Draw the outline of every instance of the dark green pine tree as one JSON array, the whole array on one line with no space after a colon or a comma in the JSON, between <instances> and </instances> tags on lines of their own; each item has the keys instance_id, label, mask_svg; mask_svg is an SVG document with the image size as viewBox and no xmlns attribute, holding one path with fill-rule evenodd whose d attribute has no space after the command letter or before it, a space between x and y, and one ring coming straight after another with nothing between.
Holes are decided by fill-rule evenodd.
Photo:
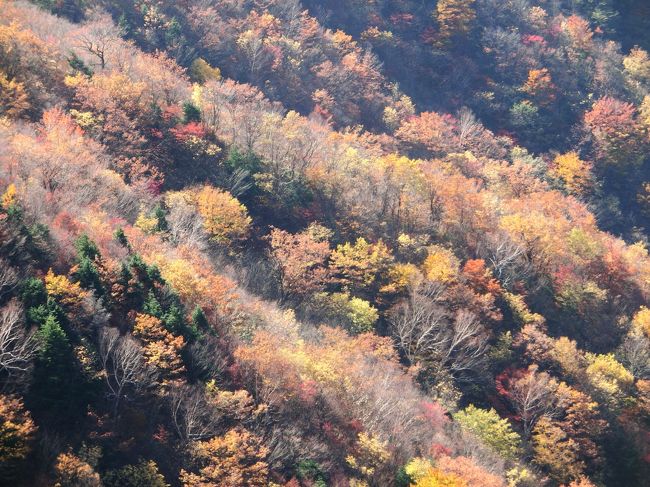
<instances>
[{"instance_id":1,"label":"dark green pine tree","mask_svg":"<svg viewBox=\"0 0 650 487\"><path fill-rule=\"evenodd\" d=\"M50 314L37 334L40 345L39 353L35 362L34 378L29 395L30 408L37 419L55 429L64 429L79 420L84 412L86 403L84 391L84 384L78 369L71 345L66 333L60 325L54 314Z\"/></svg>"},{"instance_id":2,"label":"dark green pine tree","mask_svg":"<svg viewBox=\"0 0 650 487\"><path fill-rule=\"evenodd\" d=\"M191 319L193 327L201 331L206 331L210 329L209 324L206 316L202 308L197 305L192 312Z\"/></svg>"},{"instance_id":3,"label":"dark green pine tree","mask_svg":"<svg viewBox=\"0 0 650 487\"><path fill-rule=\"evenodd\" d=\"M144 303L142 310L146 313L160 319L164 318L163 317L163 311L162 307L160 303L156 297L153 291L150 290Z\"/></svg>"},{"instance_id":4,"label":"dark green pine tree","mask_svg":"<svg viewBox=\"0 0 650 487\"><path fill-rule=\"evenodd\" d=\"M74 276L83 288L95 290L97 296L103 296L105 292L99 273L96 267L90 259L86 257L82 257L74 274Z\"/></svg>"},{"instance_id":5,"label":"dark green pine tree","mask_svg":"<svg viewBox=\"0 0 650 487\"><path fill-rule=\"evenodd\" d=\"M75 242L75 246L79 259L86 258L92 261L101 256L99 249L95 243L85 234L82 234Z\"/></svg>"}]
</instances>

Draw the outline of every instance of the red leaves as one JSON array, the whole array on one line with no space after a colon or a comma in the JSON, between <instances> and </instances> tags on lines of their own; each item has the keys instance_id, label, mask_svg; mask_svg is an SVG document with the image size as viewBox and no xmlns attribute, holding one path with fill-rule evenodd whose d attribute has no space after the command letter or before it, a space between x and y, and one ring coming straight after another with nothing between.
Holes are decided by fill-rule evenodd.
<instances>
[{"instance_id":1,"label":"red leaves","mask_svg":"<svg viewBox=\"0 0 650 487\"><path fill-rule=\"evenodd\" d=\"M169 130L178 142L184 143L194 137L201 139L205 137L207 133L205 129L200 123L196 122L191 122L184 125L179 125Z\"/></svg>"}]
</instances>

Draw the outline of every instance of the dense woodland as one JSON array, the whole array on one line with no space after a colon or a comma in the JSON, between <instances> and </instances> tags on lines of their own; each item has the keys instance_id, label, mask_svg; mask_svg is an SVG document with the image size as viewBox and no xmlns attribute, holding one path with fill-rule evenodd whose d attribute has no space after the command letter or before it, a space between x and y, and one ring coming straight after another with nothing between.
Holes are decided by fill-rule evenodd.
<instances>
[{"instance_id":1,"label":"dense woodland","mask_svg":"<svg viewBox=\"0 0 650 487\"><path fill-rule=\"evenodd\" d=\"M32 2L0 0L0 484L10 486L161 487L165 486L412 487L650 486L650 2L639 0L41 0Z\"/></svg>"}]
</instances>

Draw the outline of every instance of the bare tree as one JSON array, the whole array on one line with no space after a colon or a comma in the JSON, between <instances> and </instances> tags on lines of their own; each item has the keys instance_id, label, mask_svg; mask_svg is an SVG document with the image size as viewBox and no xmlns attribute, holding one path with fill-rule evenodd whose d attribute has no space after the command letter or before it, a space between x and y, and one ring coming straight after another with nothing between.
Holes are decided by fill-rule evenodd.
<instances>
[{"instance_id":1,"label":"bare tree","mask_svg":"<svg viewBox=\"0 0 650 487\"><path fill-rule=\"evenodd\" d=\"M176 430L179 436L185 441L195 441L208 438L217 435L220 423L214 410L206 399L204 388L185 384L172 388L170 395L172 419Z\"/></svg>"},{"instance_id":2,"label":"bare tree","mask_svg":"<svg viewBox=\"0 0 650 487\"><path fill-rule=\"evenodd\" d=\"M444 330L448 325L448 316L443 307L438 302L445 289L443 285L437 285L436 287L430 286L423 292L419 290L413 290L408 300L398 306L391 319L392 330L400 348L410 363L414 363L423 358L434 354L444 346L448 339Z\"/></svg>"},{"instance_id":3,"label":"bare tree","mask_svg":"<svg viewBox=\"0 0 650 487\"><path fill-rule=\"evenodd\" d=\"M511 381L508 387L507 396L521 419L525 436L529 436L538 420L543 417L555 417L561 410L561 399L556 394L559 386L558 382L545 372L538 372L536 366L531 366L524 375Z\"/></svg>"},{"instance_id":4,"label":"bare tree","mask_svg":"<svg viewBox=\"0 0 650 487\"><path fill-rule=\"evenodd\" d=\"M502 286L509 289L516 282L526 279L534 273L532 265L527 257L525 248L515 242L506 234L490 234L479 250L479 254L488 264L492 270L495 277L501 282Z\"/></svg>"},{"instance_id":5,"label":"bare tree","mask_svg":"<svg viewBox=\"0 0 650 487\"><path fill-rule=\"evenodd\" d=\"M202 339L196 341L189 345L188 365L191 370L202 378L211 380L223 377L223 373L226 369L228 365L228 358L219 343L217 337L211 336L207 336Z\"/></svg>"},{"instance_id":6,"label":"bare tree","mask_svg":"<svg viewBox=\"0 0 650 487\"><path fill-rule=\"evenodd\" d=\"M105 327L101 332L99 351L105 373L105 377L107 385L114 402L114 415L118 412L121 399L126 396L129 389L135 392L143 391L155 381L155 371L146 364L140 344L129 335L121 336L118 329Z\"/></svg>"},{"instance_id":7,"label":"bare tree","mask_svg":"<svg viewBox=\"0 0 650 487\"><path fill-rule=\"evenodd\" d=\"M630 333L623 341L616 354L621 358L621 361L632 374L638 379L650 379L650 340L640 333Z\"/></svg>"},{"instance_id":8,"label":"bare tree","mask_svg":"<svg viewBox=\"0 0 650 487\"><path fill-rule=\"evenodd\" d=\"M442 301L446 286L439 284L426 284L412 290L409 299L398 307L391 319L393 333L403 353L411 363L423 361L446 368L457 379L467 379L472 371L477 371L485 361L488 333L475 314L466 310L460 310L453 317L444 307Z\"/></svg>"},{"instance_id":9,"label":"bare tree","mask_svg":"<svg viewBox=\"0 0 650 487\"><path fill-rule=\"evenodd\" d=\"M18 275L14 268L10 266L8 262L4 259L0 259L0 300L4 299L6 295L12 292L16 287L18 283Z\"/></svg>"},{"instance_id":10,"label":"bare tree","mask_svg":"<svg viewBox=\"0 0 650 487\"><path fill-rule=\"evenodd\" d=\"M208 237L205 231L203 221L197 212L195 207L183 201L179 201L171 206L167 219L169 226L169 232L172 242L177 244L182 243L188 247L200 251L204 251L208 249Z\"/></svg>"},{"instance_id":11,"label":"bare tree","mask_svg":"<svg viewBox=\"0 0 650 487\"><path fill-rule=\"evenodd\" d=\"M97 11L90 16L93 18L82 27L76 37L77 47L87 52L98 61L94 64L104 70L108 63L108 59L112 46L118 43L120 36L120 32L107 14Z\"/></svg>"},{"instance_id":12,"label":"bare tree","mask_svg":"<svg viewBox=\"0 0 650 487\"><path fill-rule=\"evenodd\" d=\"M26 331L24 324L22 307L17 300L13 300L0 310L0 368L5 376L4 386L20 384L28 375L32 367L32 361L38 348L38 344L33 331Z\"/></svg>"},{"instance_id":13,"label":"bare tree","mask_svg":"<svg viewBox=\"0 0 650 487\"><path fill-rule=\"evenodd\" d=\"M460 310L456 315L454 321L450 339L446 348L446 352L443 361L449 368L452 374L457 377L463 376L469 372L478 370L481 365L485 363L488 339L486 331L475 314L465 310Z\"/></svg>"}]
</instances>

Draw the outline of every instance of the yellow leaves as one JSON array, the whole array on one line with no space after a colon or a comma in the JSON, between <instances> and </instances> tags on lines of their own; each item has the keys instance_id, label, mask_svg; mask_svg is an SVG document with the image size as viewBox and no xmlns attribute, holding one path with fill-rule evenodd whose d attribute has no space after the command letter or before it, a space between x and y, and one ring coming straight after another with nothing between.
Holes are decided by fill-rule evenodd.
<instances>
[{"instance_id":1,"label":"yellow leaves","mask_svg":"<svg viewBox=\"0 0 650 487\"><path fill-rule=\"evenodd\" d=\"M578 446L574 440L568 437L564 431L553 421L543 416L537 424L533 432L534 461L549 470L552 478L559 482L566 482L579 477L582 473L585 466L579 461L577 456Z\"/></svg>"},{"instance_id":2,"label":"yellow leaves","mask_svg":"<svg viewBox=\"0 0 650 487\"><path fill-rule=\"evenodd\" d=\"M147 234L151 234L155 233L158 226L158 219L154 216L147 216L145 212L141 211L138 216L136 220L134 225L145 233Z\"/></svg>"},{"instance_id":3,"label":"yellow leaves","mask_svg":"<svg viewBox=\"0 0 650 487\"><path fill-rule=\"evenodd\" d=\"M7 78L0 68L0 117L5 116L12 118L16 118L21 116L31 108L29 97L24 85L14 79Z\"/></svg>"},{"instance_id":4,"label":"yellow leaves","mask_svg":"<svg viewBox=\"0 0 650 487\"><path fill-rule=\"evenodd\" d=\"M352 45L356 44L351 36L340 30L337 30L332 34L331 39L334 44L346 46Z\"/></svg>"},{"instance_id":5,"label":"yellow leaves","mask_svg":"<svg viewBox=\"0 0 650 487\"><path fill-rule=\"evenodd\" d=\"M621 406L623 401L627 395L634 382L634 377L623 365L616 360L613 354L599 355L588 353L586 355L589 365L586 370L586 373L592 386L601 394L603 400L610 403L611 407L616 408Z\"/></svg>"},{"instance_id":6,"label":"yellow leaves","mask_svg":"<svg viewBox=\"0 0 650 487\"><path fill-rule=\"evenodd\" d=\"M460 263L451 250L436 245L429 248L429 254L423 264L423 273L428 280L444 283L448 283L456 279L459 271Z\"/></svg>"},{"instance_id":7,"label":"yellow leaves","mask_svg":"<svg viewBox=\"0 0 650 487\"><path fill-rule=\"evenodd\" d=\"M55 469L58 481L56 484L57 487L74 487L78 486L93 487L100 487L102 484L99 474L94 470L92 466L72 453L60 453L56 462Z\"/></svg>"},{"instance_id":8,"label":"yellow leaves","mask_svg":"<svg viewBox=\"0 0 650 487\"><path fill-rule=\"evenodd\" d=\"M192 78L198 83L203 84L209 81L220 81L222 78L221 72L219 68L210 66L211 65L201 58L197 58L191 64L189 72Z\"/></svg>"},{"instance_id":9,"label":"yellow leaves","mask_svg":"<svg viewBox=\"0 0 650 487\"><path fill-rule=\"evenodd\" d=\"M366 289L372 287L381 274L385 272L392 262L393 258L387 246L381 240L375 244L368 243L364 238L360 238L353 244L348 242L338 247L331 255L331 268L339 277L344 286L359 289Z\"/></svg>"},{"instance_id":10,"label":"yellow leaves","mask_svg":"<svg viewBox=\"0 0 650 487\"><path fill-rule=\"evenodd\" d=\"M30 443L32 440L37 428L31 418L29 412L25 411L22 400L13 396L0 395L0 462L4 465L9 465L14 461L24 460L28 455L31 449Z\"/></svg>"},{"instance_id":11,"label":"yellow leaves","mask_svg":"<svg viewBox=\"0 0 650 487\"><path fill-rule=\"evenodd\" d=\"M404 468L406 474L414 481L418 481L423 478L427 476L430 470L433 466L430 460L420 457L416 457L411 460Z\"/></svg>"},{"instance_id":12,"label":"yellow leaves","mask_svg":"<svg viewBox=\"0 0 650 487\"><path fill-rule=\"evenodd\" d=\"M647 51L637 46L630 51L629 55L624 58L623 63L627 74L636 81L643 83L650 83L650 58Z\"/></svg>"},{"instance_id":13,"label":"yellow leaves","mask_svg":"<svg viewBox=\"0 0 650 487\"><path fill-rule=\"evenodd\" d=\"M45 277L45 284L48 295L54 298L63 305L70 306L79 306L88 293L82 289L79 283L73 283L66 275L55 275L50 268Z\"/></svg>"},{"instance_id":14,"label":"yellow leaves","mask_svg":"<svg viewBox=\"0 0 650 487\"><path fill-rule=\"evenodd\" d=\"M390 454L387 448L388 444L369 434L363 432L358 434L357 442L355 446L355 454L346 456L346 461L350 467L354 469L367 478L372 477L376 472L380 468L389 460Z\"/></svg>"},{"instance_id":15,"label":"yellow leaves","mask_svg":"<svg viewBox=\"0 0 650 487\"><path fill-rule=\"evenodd\" d=\"M0 203L5 210L16 204L16 188L15 184L11 183L7 187L1 198Z\"/></svg>"},{"instance_id":16,"label":"yellow leaves","mask_svg":"<svg viewBox=\"0 0 650 487\"><path fill-rule=\"evenodd\" d=\"M465 481L454 473L446 473L438 469L431 468L427 470L426 474L418 479L413 485L413 487L469 487L466 481Z\"/></svg>"},{"instance_id":17,"label":"yellow leaves","mask_svg":"<svg viewBox=\"0 0 650 487\"><path fill-rule=\"evenodd\" d=\"M243 240L248 236L252 221L245 206L229 193L209 186L204 186L196 195L196 203L198 211L203 218L205 229L216 242L227 245Z\"/></svg>"},{"instance_id":18,"label":"yellow leaves","mask_svg":"<svg viewBox=\"0 0 650 487\"><path fill-rule=\"evenodd\" d=\"M646 95L643 100L639 109L639 120L646 129L650 129L650 95Z\"/></svg>"},{"instance_id":19,"label":"yellow leaves","mask_svg":"<svg viewBox=\"0 0 650 487\"><path fill-rule=\"evenodd\" d=\"M445 43L450 41L455 37L461 37L468 34L476 17L476 13L473 7L476 0L440 0L437 2L435 16L439 26L439 33L441 41Z\"/></svg>"},{"instance_id":20,"label":"yellow leaves","mask_svg":"<svg viewBox=\"0 0 650 487\"><path fill-rule=\"evenodd\" d=\"M399 263L392 266L388 274L388 283L381 287L380 292L385 294L400 293L407 291L410 286L421 280L422 276L421 272L414 264L408 263Z\"/></svg>"},{"instance_id":21,"label":"yellow leaves","mask_svg":"<svg viewBox=\"0 0 650 487\"><path fill-rule=\"evenodd\" d=\"M552 168L552 173L562 181L569 192L576 194L582 194L586 189L590 187L592 183L591 164L581 160L576 152L570 152L565 154L557 156L554 160Z\"/></svg>"},{"instance_id":22,"label":"yellow leaves","mask_svg":"<svg viewBox=\"0 0 650 487\"><path fill-rule=\"evenodd\" d=\"M529 325L527 324L540 325L546 321L543 316L539 314L531 312L524 300L523 296L504 291L503 295L514 316L515 320L522 326Z\"/></svg>"},{"instance_id":23,"label":"yellow leaves","mask_svg":"<svg viewBox=\"0 0 650 487\"><path fill-rule=\"evenodd\" d=\"M632 320L632 327L635 332L644 334L650 339L650 309L644 306L642 306L635 314Z\"/></svg>"}]
</instances>

